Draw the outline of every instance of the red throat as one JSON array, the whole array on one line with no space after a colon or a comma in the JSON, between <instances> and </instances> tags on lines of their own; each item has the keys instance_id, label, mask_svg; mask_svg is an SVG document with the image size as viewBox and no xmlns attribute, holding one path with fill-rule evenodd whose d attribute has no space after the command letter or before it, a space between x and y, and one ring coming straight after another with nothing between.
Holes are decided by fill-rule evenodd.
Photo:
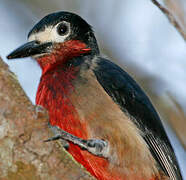
<instances>
[{"instance_id":1,"label":"red throat","mask_svg":"<svg viewBox=\"0 0 186 180\"><path fill-rule=\"evenodd\" d=\"M56 66L61 65L65 63L72 58L80 56L80 55L89 53L92 50L89 48L87 48L87 45L81 41L79 40L70 40L63 43L58 43L54 44L54 48L52 52L51 53L44 56L40 57L36 59L42 70L42 74L44 74L48 71L55 68Z\"/></svg>"}]
</instances>

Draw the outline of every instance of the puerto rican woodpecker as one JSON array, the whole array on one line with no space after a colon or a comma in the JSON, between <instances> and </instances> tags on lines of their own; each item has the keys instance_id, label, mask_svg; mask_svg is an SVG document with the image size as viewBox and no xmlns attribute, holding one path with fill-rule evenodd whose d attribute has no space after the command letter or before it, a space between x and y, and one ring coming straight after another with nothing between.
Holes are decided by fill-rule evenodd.
<instances>
[{"instance_id":1,"label":"puerto rican woodpecker","mask_svg":"<svg viewBox=\"0 0 186 180\"><path fill-rule=\"evenodd\" d=\"M95 177L99 180L158 180L162 179L181 180L182 178L175 154L161 122L160 118L147 96L131 76L117 65L106 58L101 56L92 28L86 21L76 14L62 11L50 14L46 16L36 24L28 34L28 42L11 53L7 57L8 59L21 58L30 56L36 60L42 70L42 73L36 96L36 104L46 108L49 113L49 126L55 135L47 140L48 141L59 139L63 139L67 151Z\"/></svg>"}]
</instances>

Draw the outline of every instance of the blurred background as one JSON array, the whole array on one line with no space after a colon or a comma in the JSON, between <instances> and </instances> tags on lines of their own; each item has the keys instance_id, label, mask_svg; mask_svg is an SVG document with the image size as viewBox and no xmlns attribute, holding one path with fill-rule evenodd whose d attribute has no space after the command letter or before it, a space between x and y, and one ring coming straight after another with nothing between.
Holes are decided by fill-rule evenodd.
<instances>
[{"instance_id":1,"label":"blurred background","mask_svg":"<svg viewBox=\"0 0 186 180\"><path fill-rule=\"evenodd\" d=\"M103 54L107 56L125 69L142 87L147 93L161 116L167 132L176 153L184 177L186 177L186 84L186 45L184 39L168 20L164 14L149 0L96 0L92 1L82 0L31 0L0 0L0 11L1 15L0 26L0 55L3 59L9 65L11 70L17 75L18 79L26 93L33 103L35 102L35 96L41 72L36 62L28 58L19 60L7 61L6 56L9 53L27 40L27 35L32 26L44 16L51 12L64 10L73 12L78 14L88 21L93 27L101 49ZM186 0L163 0L159 1L172 12L184 30L186 30Z\"/></svg>"}]
</instances>

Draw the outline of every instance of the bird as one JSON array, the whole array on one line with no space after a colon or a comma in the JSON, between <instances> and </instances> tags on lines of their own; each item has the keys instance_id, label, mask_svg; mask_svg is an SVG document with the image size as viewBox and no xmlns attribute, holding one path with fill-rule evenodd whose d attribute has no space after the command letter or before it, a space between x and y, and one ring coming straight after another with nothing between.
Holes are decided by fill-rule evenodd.
<instances>
[{"instance_id":1,"label":"bird","mask_svg":"<svg viewBox=\"0 0 186 180\"><path fill-rule=\"evenodd\" d=\"M76 14L65 11L50 13L42 19L32 28L28 34L28 42L24 44L12 52L6 57L9 59L31 57L36 60L42 71L40 82L37 90L36 99L36 104L45 108L49 114L49 127L55 135L45 141L51 141L59 139L63 142L65 148L73 157L78 162L83 165L89 173L99 180L158 180L163 179L182 180L181 172L173 149L158 114L147 95L132 77L119 66L101 54L92 26L87 23L83 18Z\"/></svg>"}]
</instances>

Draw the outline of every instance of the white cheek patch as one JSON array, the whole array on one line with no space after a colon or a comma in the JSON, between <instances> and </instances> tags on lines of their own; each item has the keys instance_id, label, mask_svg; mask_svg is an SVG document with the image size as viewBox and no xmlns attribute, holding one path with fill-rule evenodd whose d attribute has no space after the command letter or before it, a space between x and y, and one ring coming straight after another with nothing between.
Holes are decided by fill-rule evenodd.
<instances>
[{"instance_id":1,"label":"white cheek patch","mask_svg":"<svg viewBox=\"0 0 186 180\"><path fill-rule=\"evenodd\" d=\"M68 36L69 36L70 32L70 29L69 31L66 35L62 36L61 36L58 34L56 29L57 29L58 24L55 26L50 26L45 28L45 30L37 33L35 33L31 35L30 36L28 39L28 41L34 41L34 40L38 41L42 43L47 42L52 42L63 43Z\"/></svg>"}]
</instances>

